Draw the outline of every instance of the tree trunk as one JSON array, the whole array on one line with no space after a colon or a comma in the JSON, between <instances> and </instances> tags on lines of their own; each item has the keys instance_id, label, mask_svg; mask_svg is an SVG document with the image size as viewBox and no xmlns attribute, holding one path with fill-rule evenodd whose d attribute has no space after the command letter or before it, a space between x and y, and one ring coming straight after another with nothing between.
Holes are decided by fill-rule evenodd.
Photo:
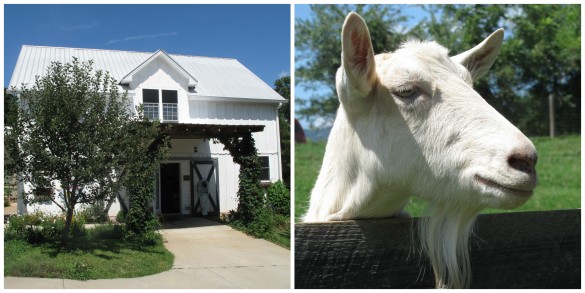
<instances>
[{"instance_id":1,"label":"tree trunk","mask_svg":"<svg viewBox=\"0 0 585 293\"><path fill-rule=\"evenodd\" d=\"M61 240L61 244L66 248L69 243L69 231L71 231L71 222L73 222L73 212L75 209L75 203L73 194L71 194L75 191L69 191L71 192L66 192L65 197L69 196L68 200L66 202L65 206L67 209L65 212L65 226L63 229L63 235Z\"/></svg>"},{"instance_id":2,"label":"tree trunk","mask_svg":"<svg viewBox=\"0 0 585 293\"><path fill-rule=\"evenodd\" d=\"M73 219L73 210L71 207L67 207L67 215L65 218L65 229L64 227L63 232L62 244L66 247L69 241L69 232L71 229L71 223Z\"/></svg>"}]
</instances>

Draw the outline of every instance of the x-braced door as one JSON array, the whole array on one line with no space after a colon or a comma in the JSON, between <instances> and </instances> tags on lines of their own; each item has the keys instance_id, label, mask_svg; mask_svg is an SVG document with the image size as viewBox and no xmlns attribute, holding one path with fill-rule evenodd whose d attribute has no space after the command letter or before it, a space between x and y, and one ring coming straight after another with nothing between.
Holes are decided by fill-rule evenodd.
<instances>
[{"instance_id":1,"label":"x-braced door","mask_svg":"<svg viewBox=\"0 0 585 293\"><path fill-rule=\"evenodd\" d=\"M191 213L205 216L209 214L219 214L219 209L218 178L217 174L216 161L210 159L208 160L195 160L191 161Z\"/></svg>"}]
</instances>

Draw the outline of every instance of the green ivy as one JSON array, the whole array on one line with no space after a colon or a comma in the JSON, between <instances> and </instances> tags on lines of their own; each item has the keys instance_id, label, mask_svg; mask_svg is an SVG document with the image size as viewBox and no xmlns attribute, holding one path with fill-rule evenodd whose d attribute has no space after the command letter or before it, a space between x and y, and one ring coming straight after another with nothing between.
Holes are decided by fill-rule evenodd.
<instances>
[{"instance_id":1,"label":"green ivy","mask_svg":"<svg viewBox=\"0 0 585 293\"><path fill-rule=\"evenodd\" d=\"M125 239L143 245L154 245L161 236L156 232L160 228L160 224L152 211L152 196L154 192L155 179L154 175L161 162L168 152L169 146L169 138L163 133L165 131L156 126L159 124L144 120L135 124L134 130L141 138L156 137L156 140L149 142L145 139L143 144L137 144L135 151L130 155L135 158L130 158L127 172L129 177L126 186L127 193L129 198L130 206L128 213L124 218L125 222L124 235Z\"/></svg>"},{"instance_id":2,"label":"green ivy","mask_svg":"<svg viewBox=\"0 0 585 293\"><path fill-rule=\"evenodd\" d=\"M254 140L251 133L246 133L241 137L233 137L224 134L220 134L215 138L224 145L224 149L228 150L233 158L234 162L240 165L239 176L239 188L237 194L239 203L237 209L229 214L229 220L237 226L247 227L250 232L255 235L260 237L268 232L272 226L272 214L266 210L266 202L263 190L259 180L261 166Z\"/></svg>"},{"instance_id":3,"label":"green ivy","mask_svg":"<svg viewBox=\"0 0 585 293\"><path fill-rule=\"evenodd\" d=\"M282 181L278 181L272 184L271 184L267 191L267 197L268 205L271 209L275 213L288 216L290 213L290 192Z\"/></svg>"}]
</instances>

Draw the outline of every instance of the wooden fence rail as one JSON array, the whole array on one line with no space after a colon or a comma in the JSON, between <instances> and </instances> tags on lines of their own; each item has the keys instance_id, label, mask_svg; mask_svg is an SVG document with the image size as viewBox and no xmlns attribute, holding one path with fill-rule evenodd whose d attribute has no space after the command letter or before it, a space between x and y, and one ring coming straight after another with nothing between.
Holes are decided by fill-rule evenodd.
<instances>
[{"instance_id":1,"label":"wooden fence rail","mask_svg":"<svg viewBox=\"0 0 585 293\"><path fill-rule=\"evenodd\" d=\"M417 219L394 219L362 220L327 223L295 224L295 288L434 288L434 280L431 266L417 251L418 245L411 234ZM476 237L471 240L472 288L581 288L581 230L580 225L581 213L579 209L553 211L492 214L480 215L476 224Z\"/></svg>"}]
</instances>

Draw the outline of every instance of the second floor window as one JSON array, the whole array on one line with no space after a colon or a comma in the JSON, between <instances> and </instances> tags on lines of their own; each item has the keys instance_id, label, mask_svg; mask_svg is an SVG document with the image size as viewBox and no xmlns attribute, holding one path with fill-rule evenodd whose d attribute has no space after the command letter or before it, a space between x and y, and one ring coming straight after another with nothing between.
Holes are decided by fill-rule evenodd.
<instances>
[{"instance_id":1,"label":"second floor window","mask_svg":"<svg viewBox=\"0 0 585 293\"><path fill-rule=\"evenodd\" d=\"M150 119L151 120L159 120L159 92L158 90L150 89L143 89L143 97L144 115Z\"/></svg>"},{"instance_id":2,"label":"second floor window","mask_svg":"<svg viewBox=\"0 0 585 293\"><path fill-rule=\"evenodd\" d=\"M159 120L163 122L178 122L178 105L177 91L175 90L143 89L143 97L144 115L152 120Z\"/></svg>"},{"instance_id":3,"label":"second floor window","mask_svg":"<svg viewBox=\"0 0 585 293\"><path fill-rule=\"evenodd\" d=\"M162 101L163 121L172 122L178 122L177 103L177 91L173 90L162 90Z\"/></svg>"}]
</instances>

